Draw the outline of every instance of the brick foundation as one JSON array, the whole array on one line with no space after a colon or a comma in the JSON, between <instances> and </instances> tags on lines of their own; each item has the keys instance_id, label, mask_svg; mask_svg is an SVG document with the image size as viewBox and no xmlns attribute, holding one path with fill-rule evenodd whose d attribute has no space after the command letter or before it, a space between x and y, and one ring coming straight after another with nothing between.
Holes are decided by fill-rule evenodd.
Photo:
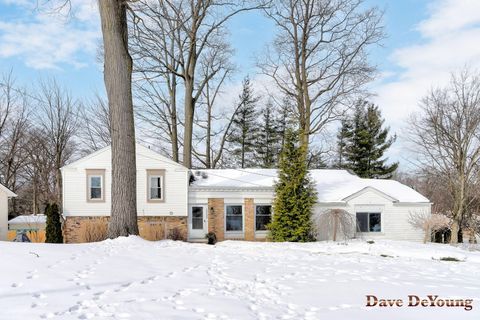
<instances>
[{"instance_id":1,"label":"brick foundation","mask_svg":"<svg viewBox=\"0 0 480 320\"><path fill-rule=\"evenodd\" d=\"M157 216L140 216L138 220L139 229L141 237L148 240L160 240L175 236L175 238L187 239L187 217ZM88 230L92 230L92 226L96 228L101 233L105 232L109 217L88 216L84 217L74 216L70 216L65 218L63 231L64 235L64 243L81 243L86 242Z\"/></svg>"}]
</instances>

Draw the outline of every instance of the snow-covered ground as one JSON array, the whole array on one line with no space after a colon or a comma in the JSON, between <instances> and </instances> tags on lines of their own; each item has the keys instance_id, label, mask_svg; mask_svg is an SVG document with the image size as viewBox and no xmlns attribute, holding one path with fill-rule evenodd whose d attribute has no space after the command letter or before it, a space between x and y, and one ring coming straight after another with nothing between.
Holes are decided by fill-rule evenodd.
<instances>
[{"instance_id":1,"label":"snow-covered ground","mask_svg":"<svg viewBox=\"0 0 480 320\"><path fill-rule=\"evenodd\" d=\"M435 244L420 244L377 240L373 245L362 241L340 245L332 243L311 243L307 244L275 243L223 242L215 246L168 241L148 242L136 237L129 237L92 244L64 245L15 243L0 242L0 319L124 319L341 319L480 319L480 251ZM424 299L429 294L438 295L442 298L461 298L474 299L472 311L467 311L460 307L413 307L365 308L366 295L375 295L379 298L407 299L407 295L416 295ZM462 262L439 261L443 257L456 257Z\"/></svg>"}]
</instances>

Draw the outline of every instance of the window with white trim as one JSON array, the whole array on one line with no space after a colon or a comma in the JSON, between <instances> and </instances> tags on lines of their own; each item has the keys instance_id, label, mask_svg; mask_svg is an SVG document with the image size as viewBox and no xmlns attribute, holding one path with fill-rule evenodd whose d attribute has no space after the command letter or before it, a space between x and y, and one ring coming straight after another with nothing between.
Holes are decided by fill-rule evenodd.
<instances>
[{"instance_id":1,"label":"window with white trim","mask_svg":"<svg viewBox=\"0 0 480 320\"><path fill-rule=\"evenodd\" d=\"M149 178L149 199L152 200L162 200L163 198L163 193L162 195L163 189L163 176L157 175L150 175Z\"/></svg>"},{"instance_id":2,"label":"window with white trim","mask_svg":"<svg viewBox=\"0 0 480 320\"><path fill-rule=\"evenodd\" d=\"M243 209L242 205L227 205L226 208L226 231L243 231Z\"/></svg>"},{"instance_id":3,"label":"window with white trim","mask_svg":"<svg viewBox=\"0 0 480 320\"><path fill-rule=\"evenodd\" d=\"M103 175L91 174L89 174L88 177L88 196L89 200L95 201L96 200L103 200Z\"/></svg>"},{"instance_id":4,"label":"window with white trim","mask_svg":"<svg viewBox=\"0 0 480 320\"><path fill-rule=\"evenodd\" d=\"M258 231L266 231L267 229L267 225L271 222L272 214L272 206L270 205L256 205L255 210L255 230Z\"/></svg>"},{"instance_id":5,"label":"window with white trim","mask_svg":"<svg viewBox=\"0 0 480 320\"><path fill-rule=\"evenodd\" d=\"M357 225L357 231L362 232L381 232L381 213L377 212L358 212L356 213Z\"/></svg>"}]
</instances>

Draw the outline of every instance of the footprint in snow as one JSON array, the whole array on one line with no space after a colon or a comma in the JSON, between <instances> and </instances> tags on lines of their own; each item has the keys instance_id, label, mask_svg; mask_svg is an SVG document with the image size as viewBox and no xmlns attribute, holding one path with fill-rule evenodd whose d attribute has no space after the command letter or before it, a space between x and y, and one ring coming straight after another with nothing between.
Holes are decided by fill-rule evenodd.
<instances>
[{"instance_id":1,"label":"footprint in snow","mask_svg":"<svg viewBox=\"0 0 480 320\"><path fill-rule=\"evenodd\" d=\"M35 292L32 296L33 298L42 299L46 298L46 295L42 294L44 293L38 292L36 294Z\"/></svg>"},{"instance_id":2,"label":"footprint in snow","mask_svg":"<svg viewBox=\"0 0 480 320\"><path fill-rule=\"evenodd\" d=\"M40 316L42 319L46 319L53 318L55 315L54 314L50 312L50 313L43 314Z\"/></svg>"},{"instance_id":3,"label":"footprint in snow","mask_svg":"<svg viewBox=\"0 0 480 320\"><path fill-rule=\"evenodd\" d=\"M15 287L13 288L18 287L22 287L23 285L23 283L21 282L17 282L19 283L12 283L11 287Z\"/></svg>"}]
</instances>

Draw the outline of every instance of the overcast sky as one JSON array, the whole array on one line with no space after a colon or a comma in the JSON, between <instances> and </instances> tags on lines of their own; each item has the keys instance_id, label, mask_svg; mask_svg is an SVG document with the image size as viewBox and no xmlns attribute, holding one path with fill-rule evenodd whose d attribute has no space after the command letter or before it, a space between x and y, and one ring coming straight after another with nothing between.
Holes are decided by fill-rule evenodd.
<instances>
[{"instance_id":1,"label":"overcast sky","mask_svg":"<svg viewBox=\"0 0 480 320\"><path fill-rule=\"evenodd\" d=\"M389 125L401 138L406 119L418 106L418 101L430 88L444 84L448 81L449 73L466 65L480 69L480 0L367 0L366 5L377 6L385 11L384 20L388 36L381 47L373 48L371 54L372 62L378 65L380 72L379 78L370 86L376 96L372 98L380 107ZM75 17L67 20L58 15L35 9L38 0L0 0L0 72L13 70L19 84L28 85L39 78L54 76L78 97L90 97L95 92L103 92L103 77L101 67L97 61L97 50L101 36L96 1L88 0L72 0ZM273 36L273 25L259 13L247 13L232 20L230 24L231 41L235 50L234 60L238 69L237 76L229 86L234 90L245 75L255 78L254 58ZM404 151L405 143L400 139L390 152L390 156L401 161L404 167L409 157Z\"/></svg>"}]
</instances>

